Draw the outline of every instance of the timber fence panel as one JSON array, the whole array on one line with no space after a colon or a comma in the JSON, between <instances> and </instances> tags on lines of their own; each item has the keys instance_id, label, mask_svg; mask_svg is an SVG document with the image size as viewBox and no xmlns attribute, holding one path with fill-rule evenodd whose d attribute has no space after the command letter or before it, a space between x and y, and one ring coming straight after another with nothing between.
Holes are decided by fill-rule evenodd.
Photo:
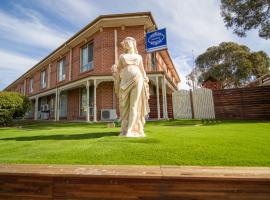
<instances>
[{"instance_id":1,"label":"timber fence panel","mask_svg":"<svg viewBox=\"0 0 270 200\"><path fill-rule=\"evenodd\" d=\"M193 101L194 117L194 118L199 119L213 119L215 118L214 103L213 99L212 90L204 88L198 88L200 89L195 89L192 94Z\"/></svg>"},{"instance_id":2,"label":"timber fence panel","mask_svg":"<svg viewBox=\"0 0 270 200\"><path fill-rule=\"evenodd\" d=\"M181 90L174 92L172 96L173 102L173 113L174 119L188 119L192 118L192 114L190 98L190 92L186 90Z\"/></svg>"},{"instance_id":3,"label":"timber fence panel","mask_svg":"<svg viewBox=\"0 0 270 200\"><path fill-rule=\"evenodd\" d=\"M231 89L219 90L214 90L213 92L215 111L217 119L247 119L266 120L270 120L270 86L263 86L265 87L242 88Z\"/></svg>"}]
</instances>

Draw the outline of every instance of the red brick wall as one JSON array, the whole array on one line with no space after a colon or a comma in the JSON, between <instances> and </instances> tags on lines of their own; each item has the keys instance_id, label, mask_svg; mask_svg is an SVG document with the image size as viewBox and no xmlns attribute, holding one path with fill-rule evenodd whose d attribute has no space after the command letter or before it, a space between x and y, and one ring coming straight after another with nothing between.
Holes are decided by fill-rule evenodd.
<instances>
[{"instance_id":1,"label":"red brick wall","mask_svg":"<svg viewBox=\"0 0 270 200\"><path fill-rule=\"evenodd\" d=\"M142 26L135 26L131 27L125 27L125 30L123 30L120 28L117 29L118 39L117 43L118 45L118 56L123 53L123 49L120 43L124 40L124 38L129 36L135 38L135 39L137 43L137 48L140 55L142 55L144 63L144 65L145 69L147 65L146 60L146 54L147 56L145 49L145 44L144 31L144 27Z\"/></svg>"},{"instance_id":2,"label":"red brick wall","mask_svg":"<svg viewBox=\"0 0 270 200\"><path fill-rule=\"evenodd\" d=\"M152 119L156 119L158 118L157 105L157 95L150 95L149 103L150 109L149 117ZM163 100L162 95L159 95L160 109L160 116L162 119L163 115Z\"/></svg>"},{"instance_id":3,"label":"red brick wall","mask_svg":"<svg viewBox=\"0 0 270 200\"><path fill-rule=\"evenodd\" d=\"M51 78L50 82L51 88L55 87L57 83L57 62L56 60L52 62L51 65L51 75L50 80Z\"/></svg>"},{"instance_id":4,"label":"red brick wall","mask_svg":"<svg viewBox=\"0 0 270 200\"><path fill-rule=\"evenodd\" d=\"M173 117L173 105L172 98L172 94L167 94L167 108L168 116L171 120Z\"/></svg>"},{"instance_id":5,"label":"red brick wall","mask_svg":"<svg viewBox=\"0 0 270 200\"><path fill-rule=\"evenodd\" d=\"M75 120L79 118L79 93L80 95L79 90L79 88L75 88L77 89L69 90L68 93L68 105L67 109L68 109L67 115L67 119L70 120Z\"/></svg>"},{"instance_id":6,"label":"red brick wall","mask_svg":"<svg viewBox=\"0 0 270 200\"><path fill-rule=\"evenodd\" d=\"M202 87L207 88L213 90L222 89L220 82L216 81L209 80L205 81L202 85Z\"/></svg>"},{"instance_id":7,"label":"red brick wall","mask_svg":"<svg viewBox=\"0 0 270 200\"><path fill-rule=\"evenodd\" d=\"M104 83L100 83L97 88L97 119L100 120L101 118L101 109L112 109L113 107L113 82L102 82Z\"/></svg>"},{"instance_id":8,"label":"red brick wall","mask_svg":"<svg viewBox=\"0 0 270 200\"><path fill-rule=\"evenodd\" d=\"M37 93L39 91L40 85L40 72L38 72L34 74L33 79L34 77L33 90L33 94Z\"/></svg>"}]
</instances>

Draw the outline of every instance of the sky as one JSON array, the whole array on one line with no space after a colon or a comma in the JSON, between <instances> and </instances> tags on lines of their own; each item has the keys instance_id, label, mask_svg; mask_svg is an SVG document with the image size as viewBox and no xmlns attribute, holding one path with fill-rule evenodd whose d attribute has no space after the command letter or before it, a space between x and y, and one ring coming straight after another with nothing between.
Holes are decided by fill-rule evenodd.
<instances>
[{"instance_id":1,"label":"sky","mask_svg":"<svg viewBox=\"0 0 270 200\"><path fill-rule=\"evenodd\" d=\"M140 12L151 11L156 22L159 28L166 28L167 32L168 48L176 68L180 76L181 80L180 89L188 89L185 78L188 73L191 72L193 65L193 60L192 51L195 58L204 52L208 47L213 46L226 41L231 41L246 45L253 51L263 50L270 56L270 40L266 40L258 37L257 30L249 31L246 38L240 38L225 27L220 12L220 0L117 0L21 0L0 0L0 90L2 90L30 68L67 40L70 37L94 19L100 15L134 12Z\"/></svg>"}]
</instances>

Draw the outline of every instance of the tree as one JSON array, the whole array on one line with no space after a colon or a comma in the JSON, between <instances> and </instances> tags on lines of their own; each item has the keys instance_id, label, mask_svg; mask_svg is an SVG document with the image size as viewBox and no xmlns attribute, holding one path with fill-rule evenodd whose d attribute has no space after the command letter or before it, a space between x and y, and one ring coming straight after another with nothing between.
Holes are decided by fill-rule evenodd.
<instances>
[{"instance_id":1,"label":"tree","mask_svg":"<svg viewBox=\"0 0 270 200\"><path fill-rule=\"evenodd\" d=\"M6 126L12 122L12 119L20 117L23 117L27 111L28 112L30 110L31 106L30 100L26 97L18 93L12 92L0 92L0 126Z\"/></svg>"},{"instance_id":2,"label":"tree","mask_svg":"<svg viewBox=\"0 0 270 200\"><path fill-rule=\"evenodd\" d=\"M234 33L241 37L245 37L248 30L259 28L259 36L265 39L270 39L270 0L221 0L221 14L227 28L233 28Z\"/></svg>"},{"instance_id":3,"label":"tree","mask_svg":"<svg viewBox=\"0 0 270 200\"><path fill-rule=\"evenodd\" d=\"M201 73L198 79L198 81L200 84L210 76L218 80L221 84L222 88L227 88L240 87L261 76L269 72L270 62L269 58L266 53L262 51L256 52L250 52L250 49L248 47L232 42L223 42L218 46L214 46L207 49L203 54L199 55L196 59L196 63L197 67Z\"/></svg>"},{"instance_id":4,"label":"tree","mask_svg":"<svg viewBox=\"0 0 270 200\"><path fill-rule=\"evenodd\" d=\"M268 73L269 72L269 68L270 64L269 63L269 59L268 55L264 52L262 51L258 51L260 52L255 52L251 53L250 57L250 61L251 61L253 66L257 66L252 68L252 72L255 77L258 78ZM266 67L267 65L268 67L268 68Z\"/></svg>"},{"instance_id":5,"label":"tree","mask_svg":"<svg viewBox=\"0 0 270 200\"><path fill-rule=\"evenodd\" d=\"M187 75L186 76L186 84L193 89L197 88L197 87L201 85L199 83L198 80L201 74L200 69L199 71L198 67L194 67L191 72Z\"/></svg>"}]
</instances>

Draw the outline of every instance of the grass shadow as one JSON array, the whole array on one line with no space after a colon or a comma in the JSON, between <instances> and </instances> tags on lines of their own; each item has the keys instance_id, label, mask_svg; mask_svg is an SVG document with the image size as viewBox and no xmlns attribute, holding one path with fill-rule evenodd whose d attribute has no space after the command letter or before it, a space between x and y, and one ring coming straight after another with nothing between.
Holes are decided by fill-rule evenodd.
<instances>
[{"instance_id":1,"label":"grass shadow","mask_svg":"<svg viewBox=\"0 0 270 200\"><path fill-rule=\"evenodd\" d=\"M50 130L56 128L68 128L70 127L75 128L79 127L79 128L83 127L90 128L102 128L106 127L106 123L102 122L96 123L76 122L64 121L57 122L51 121L35 121L23 120L21 121L15 121L11 127L20 128L27 130L41 130L39 129L46 130Z\"/></svg>"},{"instance_id":2,"label":"grass shadow","mask_svg":"<svg viewBox=\"0 0 270 200\"><path fill-rule=\"evenodd\" d=\"M0 139L1 140L5 141L9 140L22 141L29 141L48 140L76 140L89 139L93 139L105 137L112 136L116 136L120 133L118 132L95 132L97 133L92 133L76 134L66 135L66 134L48 135L31 136L25 137L26 136L20 137L4 138Z\"/></svg>"},{"instance_id":3,"label":"grass shadow","mask_svg":"<svg viewBox=\"0 0 270 200\"><path fill-rule=\"evenodd\" d=\"M152 125L167 126L193 126L199 124L201 124L201 120L161 120L163 121L147 122L147 125Z\"/></svg>"}]
</instances>

